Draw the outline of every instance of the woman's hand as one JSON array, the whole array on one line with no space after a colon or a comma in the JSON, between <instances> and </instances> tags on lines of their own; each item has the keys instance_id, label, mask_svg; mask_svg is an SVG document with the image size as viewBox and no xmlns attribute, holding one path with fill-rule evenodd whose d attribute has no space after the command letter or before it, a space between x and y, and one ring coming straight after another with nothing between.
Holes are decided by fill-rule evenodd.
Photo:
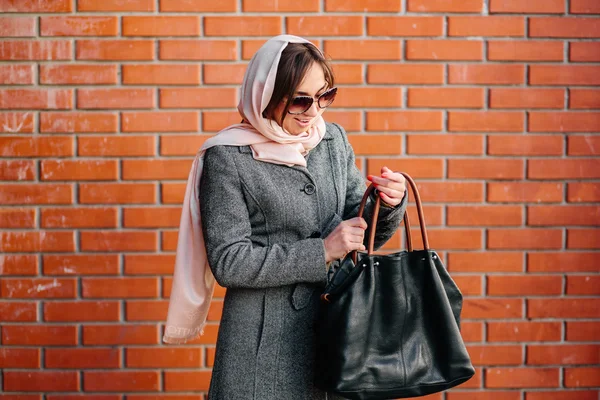
<instances>
[{"instance_id":1,"label":"woman's hand","mask_svg":"<svg viewBox=\"0 0 600 400\"><path fill-rule=\"evenodd\" d=\"M368 175L367 179L373 183L378 191L381 199L389 206L394 207L400 204L405 194L406 188L406 181L402 173L394 172L385 166L381 170L381 176Z\"/></svg>"},{"instance_id":2,"label":"woman's hand","mask_svg":"<svg viewBox=\"0 0 600 400\"><path fill-rule=\"evenodd\" d=\"M366 249L363 243L364 239L364 233L367 227L367 222L362 218L356 217L342 222L324 239L325 257L327 263L344 257L345 255L354 250L364 251Z\"/></svg>"}]
</instances>

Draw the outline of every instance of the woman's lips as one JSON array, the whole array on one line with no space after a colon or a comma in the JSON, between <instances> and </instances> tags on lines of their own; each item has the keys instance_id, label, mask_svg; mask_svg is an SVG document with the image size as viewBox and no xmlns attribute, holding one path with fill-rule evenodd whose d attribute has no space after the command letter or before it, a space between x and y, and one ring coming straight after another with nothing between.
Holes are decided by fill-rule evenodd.
<instances>
[{"instance_id":1,"label":"woman's lips","mask_svg":"<svg viewBox=\"0 0 600 400\"><path fill-rule=\"evenodd\" d=\"M304 127L309 126L312 120L313 119L301 119L297 118L294 120L296 120L298 124Z\"/></svg>"}]
</instances>

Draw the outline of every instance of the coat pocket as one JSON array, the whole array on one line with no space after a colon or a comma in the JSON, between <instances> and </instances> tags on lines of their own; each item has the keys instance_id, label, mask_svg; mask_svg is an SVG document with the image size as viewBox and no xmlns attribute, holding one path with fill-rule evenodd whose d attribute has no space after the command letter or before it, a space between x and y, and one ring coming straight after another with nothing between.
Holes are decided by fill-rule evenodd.
<instances>
[{"instance_id":1,"label":"coat pocket","mask_svg":"<svg viewBox=\"0 0 600 400\"><path fill-rule=\"evenodd\" d=\"M292 299L292 304L295 310L300 310L304 308L310 303L311 297L313 293L316 288L315 285L311 285L302 283L295 284L295 286L293 291L291 301Z\"/></svg>"}]
</instances>

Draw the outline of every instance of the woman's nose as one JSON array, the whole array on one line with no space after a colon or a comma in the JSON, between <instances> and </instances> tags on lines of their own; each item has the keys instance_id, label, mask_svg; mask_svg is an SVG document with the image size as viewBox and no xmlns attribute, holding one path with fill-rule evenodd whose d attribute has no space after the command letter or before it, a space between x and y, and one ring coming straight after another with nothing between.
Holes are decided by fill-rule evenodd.
<instances>
[{"instance_id":1,"label":"woman's nose","mask_svg":"<svg viewBox=\"0 0 600 400\"><path fill-rule=\"evenodd\" d=\"M305 113L308 116L313 117L317 115L319 110L318 111L318 106L317 101L314 101L310 107Z\"/></svg>"}]
</instances>

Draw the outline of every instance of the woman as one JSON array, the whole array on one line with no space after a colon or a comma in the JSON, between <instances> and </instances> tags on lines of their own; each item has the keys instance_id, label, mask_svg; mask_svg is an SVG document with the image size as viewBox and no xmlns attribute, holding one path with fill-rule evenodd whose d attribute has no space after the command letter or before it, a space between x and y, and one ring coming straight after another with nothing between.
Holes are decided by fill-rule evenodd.
<instances>
[{"instance_id":1,"label":"woman","mask_svg":"<svg viewBox=\"0 0 600 400\"><path fill-rule=\"evenodd\" d=\"M345 133L339 125L325 123L321 115L333 101L337 91L329 64L319 50L307 40L283 34L267 41L248 64L238 109L243 119L243 123L227 128L206 142L195 161L190 174L180 229L174 283L165 336L166 342L179 342L198 334L204 322L212 289L213 277L227 289L220 326L209 396L213 400L248 399L333 399L313 386L314 326L321 291L326 283L328 270L334 262L354 250L364 250L366 221L356 217L361 198L366 188ZM376 245L381 246L396 230L404 214L405 185L403 176L384 167L381 176L369 177L384 202L377 229ZM366 210L367 219L370 209L370 202Z\"/></svg>"}]
</instances>

